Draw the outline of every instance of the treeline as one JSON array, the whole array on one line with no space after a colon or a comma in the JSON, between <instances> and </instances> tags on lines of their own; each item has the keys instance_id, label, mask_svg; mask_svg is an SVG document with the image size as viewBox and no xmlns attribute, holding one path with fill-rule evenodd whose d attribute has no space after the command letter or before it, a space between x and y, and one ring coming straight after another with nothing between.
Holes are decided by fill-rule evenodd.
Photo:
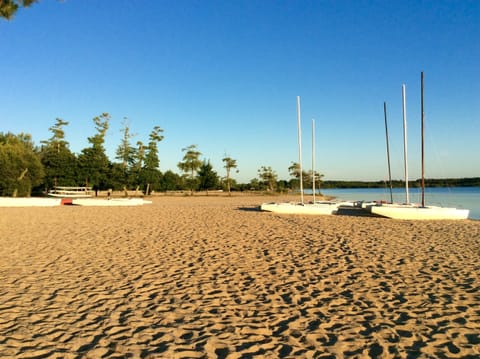
<instances>
[{"instance_id":1,"label":"treeline","mask_svg":"<svg viewBox=\"0 0 480 359\"><path fill-rule=\"evenodd\" d=\"M473 187L480 186L480 177L474 177L472 178L456 178L434 179L425 179L425 187ZM384 188L390 185L385 181L324 181L322 184L322 188L334 189L335 188ZM408 182L410 188L421 188L421 178ZM395 180L392 183L392 187L397 188L405 188L405 181Z\"/></svg>"},{"instance_id":2,"label":"treeline","mask_svg":"<svg viewBox=\"0 0 480 359\"><path fill-rule=\"evenodd\" d=\"M181 174L168 171L162 173L159 169L160 161L158 154L158 145L164 138L162 129L157 125L153 128L146 142L138 141L133 146L131 140L133 136L128 125L124 124L122 140L116 151L114 163L107 157L104 145L105 137L109 127L110 117L107 112L93 119L96 131L94 135L88 138L89 145L78 154L72 152L66 139L64 128L69 122L57 118L54 125L48 129L52 134L50 139L42 141L40 146L36 146L29 134L0 133L0 196L26 196L45 193L57 186L82 186L91 187L95 190L117 190L138 189L149 195L152 191L197 190L224 189L230 191L232 187L237 188L235 181L230 178L230 171L237 167L236 160L226 156L223 160L225 165L226 177L219 177L208 160L201 158L201 154L194 144L182 149L183 159L178 164Z\"/></svg>"},{"instance_id":3,"label":"treeline","mask_svg":"<svg viewBox=\"0 0 480 359\"><path fill-rule=\"evenodd\" d=\"M183 157L177 166L181 173L176 173L170 170L163 172L159 170L160 163L158 144L164 139L163 130L158 126L154 126L146 142L138 141L133 146L131 130L125 122L121 142L115 151L115 162L107 157L104 145L106 134L109 128L110 118L109 113L104 113L92 119L97 133L87 138L89 145L78 154L72 152L66 139L64 129L69 123L57 117L55 124L48 129L52 135L49 139L40 142L40 146L36 146L29 134L0 133L0 196L25 196L46 194L49 190L59 186L81 186L92 187L95 191L106 190L139 190L147 195L153 192L178 191L214 190L237 191L251 190L270 191L287 191L298 186L298 177L289 181L279 181L276 174L271 167L263 166L258 170L258 177L245 184L237 183L231 176L232 171L238 172L236 160L226 155L222 158L225 176L221 176L214 170L209 160L203 158L196 145L191 145L182 149Z\"/></svg>"},{"instance_id":4,"label":"treeline","mask_svg":"<svg viewBox=\"0 0 480 359\"><path fill-rule=\"evenodd\" d=\"M158 146L164 137L162 128L154 126L146 142L138 141L133 145L129 126L124 123L123 136L115 154L115 161L111 161L106 154L104 146L105 137L109 127L110 117L108 113L104 113L92 119L97 133L87 139L89 145L78 154L72 152L65 137L64 127L68 125L67 121L58 118L49 130L53 136L40 142L40 146L36 146L29 134L0 133L0 196L24 196L44 194L58 186L82 186L91 187L95 190L139 190L148 196L152 191L161 192L169 191L224 190L228 192L249 190L275 192L286 192L300 188L300 176L303 181L304 188L312 188L313 177L317 188L353 188L386 187L385 181L368 182L356 181L321 181L323 174L301 171L298 163L292 163L288 170L291 178L287 180L279 179L275 171L269 166L261 166L258 170L258 177L253 179L248 183L237 183L230 174L238 172L236 159L226 156L222 159L224 176L220 176L213 168L209 160L204 158L195 144L182 148L183 158L177 164L180 174L169 170L161 173ZM480 186L480 178L466 178L462 179L429 179L425 181L427 186ZM393 181L393 187L404 187L404 181ZM409 182L411 187L420 187L420 180Z\"/></svg>"}]
</instances>

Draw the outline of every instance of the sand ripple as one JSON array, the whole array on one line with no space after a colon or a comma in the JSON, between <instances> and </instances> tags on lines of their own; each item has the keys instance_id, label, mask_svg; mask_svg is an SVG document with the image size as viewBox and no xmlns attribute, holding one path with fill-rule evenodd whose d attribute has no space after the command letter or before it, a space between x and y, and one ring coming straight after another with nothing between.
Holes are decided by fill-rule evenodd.
<instances>
[{"instance_id":1,"label":"sand ripple","mask_svg":"<svg viewBox=\"0 0 480 359\"><path fill-rule=\"evenodd\" d=\"M480 222L411 222L359 217L292 217L256 212L253 207L266 199L247 197L221 198L165 198L157 198L152 205L135 208L0 208L0 357L36 358L57 357L72 358L133 357L186 358L250 358L256 356L271 358L340 358L345 356L395 358L434 357L475 358L480 356Z\"/></svg>"}]
</instances>

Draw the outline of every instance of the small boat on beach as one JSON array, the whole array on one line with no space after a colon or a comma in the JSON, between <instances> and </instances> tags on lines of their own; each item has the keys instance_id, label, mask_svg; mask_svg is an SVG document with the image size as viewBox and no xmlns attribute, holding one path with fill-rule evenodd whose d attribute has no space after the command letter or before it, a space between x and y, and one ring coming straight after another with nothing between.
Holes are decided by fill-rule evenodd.
<instances>
[{"instance_id":1,"label":"small boat on beach","mask_svg":"<svg viewBox=\"0 0 480 359\"><path fill-rule=\"evenodd\" d=\"M59 198L30 197L0 197L0 207L46 207L61 206L61 199Z\"/></svg>"},{"instance_id":2,"label":"small boat on beach","mask_svg":"<svg viewBox=\"0 0 480 359\"><path fill-rule=\"evenodd\" d=\"M314 202L310 203L292 202L284 202L278 203L273 202L269 203L263 203L260 207L261 210L271 212L286 214L297 214L320 215L330 215L336 213L338 210L338 204L335 202Z\"/></svg>"},{"instance_id":3,"label":"small boat on beach","mask_svg":"<svg viewBox=\"0 0 480 359\"><path fill-rule=\"evenodd\" d=\"M298 138L299 168L300 176L300 188L301 202L285 202L275 203L277 202L264 203L260 205L260 210L270 212L285 214L297 214L320 215L331 215L336 213L340 204L332 201L315 201L315 146L314 148L315 141L315 124L313 119L312 122L312 170L313 202L304 202L303 191L302 159L301 138L300 100L298 95L297 97L297 116Z\"/></svg>"},{"instance_id":4,"label":"small boat on beach","mask_svg":"<svg viewBox=\"0 0 480 359\"><path fill-rule=\"evenodd\" d=\"M49 191L47 195L51 197L64 198L87 198L92 197L94 193L91 187L72 187L58 186L53 189Z\"/></svg>"},{"instance_id":5,"label":"small boat on beach","mask_svg":"<svg viewBox=\"0 0 480 359\"><path fill-rule=\"evenodd\" d=\"M469 209L461 209L444 207L434 206L423 206L419 204L381 204L369 207L371 213L374 214L394 219L415 220L454 220L467 219L469 214Z\"/></svg>"},{"instance_id":6,"label":"small boat on beach","mask_svg":"<svg viewBox=\"0 0 480 359\"><path fill-rule=\"evenodd\" d=\"M145 200L141 198L116 198L108 199L86 198L73 198L71 204L81 206L140 206L144 204L151 204L152 201Z\"/></svg>"},{"instance_id":7,"label":"small boat on beach","mask_svg":"<svg viewBox=\"0 0 480 359\"><path fill-rule=\"evenodd\" d=\"M370 203L363 206L373 214L394 219L417 220L454 220L467 219L469 214L469 210L425 205L425 182L424 159L424 75L421 71L421 154L422 162L421 166L422 204L412 204L409 199L408 182L407 142L405 91L405 85L402 85L403 117L404 129L404 154L405 176L405 183L406 203ZM387 143L387 157L388 155L388 132L386 127ZM386 108L384 104L385 112L385 126L387 127L386 116ZM390 166L389 168L389 176L390 174Z\"/></svg>"}]
</instances>

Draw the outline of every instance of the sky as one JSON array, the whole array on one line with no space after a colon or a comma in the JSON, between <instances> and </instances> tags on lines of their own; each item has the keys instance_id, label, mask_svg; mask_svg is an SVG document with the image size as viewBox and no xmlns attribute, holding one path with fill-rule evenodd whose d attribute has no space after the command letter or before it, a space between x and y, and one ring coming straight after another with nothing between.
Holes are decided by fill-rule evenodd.
<instances>
[{"instance_id":1,"label":"sky","mask_svg":"<svg viewBox=\"0 0 480 359\"><path fill-rule=\"evenodd\" d=\"M30 8L20 9L11 21L0 20L0 132L30 133L36 145L52 136L49 129L58 117L69 122L64 131L71 150L76 153L89 146L87 138L95 134L93 118L105 112L112 116L105 144L108 157L113 161L126 123L135 136L130 141L148 143L148 135L157 124L163 129L164 140L159 143L160 170L181 173L177 166L184 156L182 149L194 144L219 175L226 175L222 160L226 155L237 160L238 170L232 177L245 184L257 176L261 166L270 166L281 179L289 179L288 167L298 160L297 129L297 95L301 100L302 164L305 171L312 168L312 119L315 119L315 168L327 180L387 180L388 176L383 106L386 102L393 179L402 179L404 175L402 99L402 84L406 85L406 108L409 179L421 177L421 118L420 73L425 75L425 174L427 178L479 177L480 170L480 2L464 0L401 1L327 0L234 0L169 0L42 0Z\"/></svg>"}]
</instances>

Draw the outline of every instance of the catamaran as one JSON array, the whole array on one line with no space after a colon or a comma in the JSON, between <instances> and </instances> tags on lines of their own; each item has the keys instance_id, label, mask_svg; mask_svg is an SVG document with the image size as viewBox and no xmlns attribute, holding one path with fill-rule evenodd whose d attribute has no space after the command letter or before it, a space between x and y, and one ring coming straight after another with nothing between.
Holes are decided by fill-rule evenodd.
<instances>
[{"instance_id":1,"label":"catamaran","mask_svg":"<svg viewBox=\"0 0 480 359\"><path fill-rule=\"evenodd\" d=\"M91 187L66 187L58 186L48 192L48 196L52 197L65 198L87 198L92 197L94 193Z\"/></svg>"},{"instance_id":2,"label":"catamaran","mask_svg":"<svg viewBox=\"0 0 480 359\"><path fill-rule=\"evenodd\" d=\"M313 202L305 203L304 198L302 167L302 145L300 105L300 96L297 96L297 116L298 138L299 167L300 179L300 190L301 202L273 202L261 204L260 209L264 211L286 214L297 214L320 215L330 215L336 213L338 209L338 203L329 201L315 201L315 174L314 161L315 143L314 139L315 125L314 120L312 120L312 172L313 178L312 182L313 190Z\"/></svg>"},{"instance_id":3,"label":"catamaran","mask_svg":"<svg viewBox=\"0 0 480 359\"><path fill-rule=\"evenodd\" d=\"M371 205L367 207L371 213L382 216L395 219L418 220L452 220L467 219L469 214L469 209L464 209L450 208L435 206L425 206L425 198L424 143L424 75L421 71L421 139L422 145L421 149L422 155L422 177L421 181L422 187L422 204L412 204L409 199L408 184L407 140L406 129L405 85L402 85L403 113L404 127L404 159L405 165L406 203L402 204L388 203L383 203Z\"/></svg>"},{"instance_id":4,"label":"catamaran","mask_svg":"<svg viewBox=\"0 0 480 359\"><path fill-rule=\"evenodd\" d=\"M122 198L104 199L92 198L94 193L91 187L58 187L48 192L48 196L52 197L61 198L69 202L63 202L61 203L82 206L136 206L153 203L150 201L144 200L141 198Z\"/></svg>"}]
</instances>

